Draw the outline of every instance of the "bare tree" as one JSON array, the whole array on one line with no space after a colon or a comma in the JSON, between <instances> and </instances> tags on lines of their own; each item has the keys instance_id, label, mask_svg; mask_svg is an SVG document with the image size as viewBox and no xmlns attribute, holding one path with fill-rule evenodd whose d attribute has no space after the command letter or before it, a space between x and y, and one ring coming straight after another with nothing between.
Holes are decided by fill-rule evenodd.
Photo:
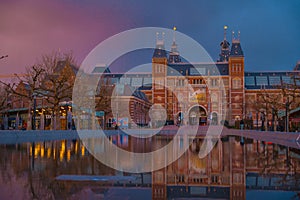
<instances>
[{"instance_id":1,"label":"bare tree","mask_svg":"<svg viewBox=\"0 0 300 200\"><path fill-rule=\"evenodd\" d=\"M279 87L283 96L284 97L286 98L286 102L289 108L293 109L300 106L300 76L296 75L292 75L290 78L290 82L284 82L282 81L280 86Z\"/></svg>"},{"instance_id":2,"label":"bare tree","mask_svg":"<svg viewBox=\"0 0 300 200\"><path fill-rule=\"evenodd\" d=\"M26 75L22 77L16 74L14 78L12 79L10 83L5 83L7 82L0 81L0 83L6 87L6 89L13 99L18 99L22 98L23 100L28 101L28 113L27 126L27 130L32 130L31 111L32 105L34 97L34 96L38 90L42 79L43 79L45 70L40 66L38 65L34 65L30 67L26 67Z\"/></svg>"},{"instance_id":3,"label":"bare tree","mask_svg":"<svg viewBox=\"0 0 300 200\"><path fill-rule=\"evenodd\" d=\"M42 84L41 83L40 89L41 95L46 95L47 97L46 99L49 105L53 108L53 112L52 129L57 130L55 129L60 129L60 113L59 115L60 107L60 103L63 101L72 101L72 96L73 86L75 78L76 72L74 72L74 59L72 54L53 53L50 55L44 55L41 60L40 64L41 68L45 69L45 77Z\"/></svg>"},{"instance_id":4,"label":"bare tree","mask_svg":"<svg viewBox=\"0 0 300 200\"><path fill-rule=\"evenodd\" d=\"M8 87L4 85L0 85L0 112L4 112L2 111L6 110L7 106L8 96L9 95L8 91Z\"/></svg>"},{"instance_id":5,"label":"bare tree","mask_svg":"<svg viewBox=\"0 0 300 200\"><path fill-rule=\"evenodd\" d=\"M113 92L114 86L108 85L101 85L103 86L98 86L98 90L95 96L96 106L96 110L100 111L104 111L106 115L107 115L111 114L112 110L111 109L111 97Z\"/></svg>"},{"instance_id":6,"label":"bare tree","mask_svg":"<svg viewBox=\"0 0 300 200\"><path fill-rule=\"evenodd\" d=\"M6 125L7 127L7 112L6 112L9 108L8 109L9 103L8 105L9 97L8 87L4 85L0 85L0 112L2 116L2 120L0 124L0 129L7 128Z\"/></svg>"},{"instance_id":7,"label":"bare tree","mask_svg":"<svg viewBox=\"0 0 300 200\"><path fill-rule=\"evenodd\" d=\"M292 74L290 77L290 81L288 82L281 81L280 84L276 85L271 89L267 89L263 88L257 93L257 98L253 101L250 102L252 108L258 113L264 113L268 120L268 116L272 116L272 127L275 131L275 123L274 122L279 120L279 112L287 109L287 112L300 106L300 77L296 74Z\"/></svg>"}]
</instances>

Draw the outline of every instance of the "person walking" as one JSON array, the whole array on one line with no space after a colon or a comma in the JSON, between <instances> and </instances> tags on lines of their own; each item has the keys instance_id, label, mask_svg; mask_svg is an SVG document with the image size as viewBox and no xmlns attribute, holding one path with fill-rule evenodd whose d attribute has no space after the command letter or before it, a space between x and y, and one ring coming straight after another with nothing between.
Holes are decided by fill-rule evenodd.
<instances>
[{"instance_id":1,"label":"person walking","mask_svg":"<svg viewBox=\"0 0 300 200\"><path fill-rule=\"evenodd\" d=\"M240 122L240 129L243 130L244 128L244 123L243 118Z\"/></svg>"}]
</instances>

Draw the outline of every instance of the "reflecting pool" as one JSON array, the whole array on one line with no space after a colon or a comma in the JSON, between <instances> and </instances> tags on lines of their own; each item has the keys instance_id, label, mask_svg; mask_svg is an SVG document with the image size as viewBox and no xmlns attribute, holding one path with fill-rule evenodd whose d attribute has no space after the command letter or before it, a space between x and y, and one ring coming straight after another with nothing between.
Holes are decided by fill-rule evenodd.
<instances>
[{"instance_id":1,"label":"reflecting pool","mask_svg":"<svg viewBox=\"0 0 300 200\"><path fill-rule=\"evenodd\" d=\"M0 160L0 199L129 199L232 199L299 199L300 191L300 149L288 147L269 142L264 142L246 138L241 140L239 136L226 136L219 139L209 154L203 158L199 157L200 146L206 141L202 136L191 139L187 138L179 139L177 145L172 146L172 150L163 156L176 157L183 147L182 142L189 139L192 145L173 163L161 169L146 173L131 173L114 170L98 161L82 144L88 142L100 152L107 152L106 146L101 146L101 139L88 138L85 142L79 140L61 140L32 142L16 144L0 144L1 153ZM127 151L136 152L150 152L161 148L173 139L169 136L154 136L150 138L139 138L123 134L108 135L109 142ZM116 155L110 155L107 159L120 159L120 165L128 164ZM158 160L154 159L152 165Z\"/></svg>"}]
</instances>

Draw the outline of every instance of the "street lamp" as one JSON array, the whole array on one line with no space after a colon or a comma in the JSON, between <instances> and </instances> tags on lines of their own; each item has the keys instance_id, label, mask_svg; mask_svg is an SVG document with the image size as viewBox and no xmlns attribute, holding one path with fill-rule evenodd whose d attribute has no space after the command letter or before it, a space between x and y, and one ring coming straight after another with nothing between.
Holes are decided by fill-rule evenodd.
<instances>
[{"instance_id":1,"label":"street lamp","mask_svg":"<svg viewBox=\"0 0 300 200\"><path fill-rule=\"evenodd\" d=\"M258 132L258 111L256 111L256 129Z\"/></svg>"},{"instance_id":2,"label":"street lamp","mask_svg":"<svg viewBox=\"0 0 300 200\"><path fill-rule=\"evenodd\" d=\"M32 130L36 130L36 94L34 94L33 99L34 97L33 101L34 99L33 104L33 121L32 119L33 123L32 126Z\"/></svg>"},{"instance_id":3,"label":"street lamp","mask_svg":"<svg viewBox=\"0 0 300 200\"><path fill-rule=\"evenodd\" d=\"M264 111L261 111L261 120L262 122L261 127L261 131L264 131L264 125L265 119L265 115Z\"/></svg>"},{"instance_id":4,"label":"street lamp","mask_svg":"<svg viewBox=\"0 0 300 200\"><path fill-rule=\"evenodd\" d=\"M275 113L273 105L272 107L272 124L271 131L275 131L274 127L275 117Z\"/></svg>"},{"instance_id":5,"label":"street lamp","mask_svg":"<svg viewBox=\"0 0 300 200\"><path fill-rule=\"evenodd\" d=\"M288 115L289 109L289 97L287 97L286 108L286 124L285 122L286 126L286 132L289 132L289 113Z\"/></svg>"}]
</instances>

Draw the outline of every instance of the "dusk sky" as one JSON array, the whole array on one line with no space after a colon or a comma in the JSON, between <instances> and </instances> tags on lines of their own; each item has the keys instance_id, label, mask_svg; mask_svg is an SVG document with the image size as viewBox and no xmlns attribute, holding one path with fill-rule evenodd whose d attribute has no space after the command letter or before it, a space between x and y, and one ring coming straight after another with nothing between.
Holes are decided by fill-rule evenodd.
<instances>
[{"instance_id":1,"label":"dusk sky","mask_svg":"<svg viewBox=\"0 0 300 200\"><path fill-rule=\"evenodd\" d=\"M245 57L246 71L292 70L296 63L300 58L300 0L281 1L279 0L259 1L181 1L177 0L169 1L154 0L150 1L133 1L119 0L115 1L91 0L1 0L0 13L0 55L8 54L8 58L0 59L1 74L21 73L25 71L25 67L35 64L43 54L48 54L59 49L63 52L72 52L79 65L90 51L103 40L120 32L133 28L154 26L155 27L171 28L175 25L178 30L196 40L206 49L213 59L217 61L220 48L219 44L223 38L223 26L227 24L229 32L241 30L241 42ZM153 36L153 46L155 46L155 36ZM231 41L231 33L227 38Z\"/></svg>"}]
</instances>

